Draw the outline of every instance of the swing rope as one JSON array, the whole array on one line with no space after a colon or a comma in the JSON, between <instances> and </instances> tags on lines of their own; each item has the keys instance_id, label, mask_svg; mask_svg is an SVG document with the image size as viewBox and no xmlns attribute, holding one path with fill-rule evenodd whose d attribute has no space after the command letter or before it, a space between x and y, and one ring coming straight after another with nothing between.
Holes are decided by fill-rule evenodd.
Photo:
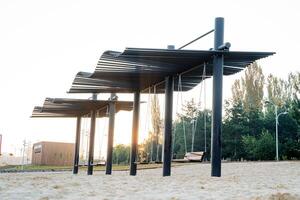
<instances>
[{"instance_id":1,"label":"swing rope","mask_svg":"<svg viewBox=\"0 0 300 200\"><path fill-rule=\"evenodd\" d=\"M157 140L156 143L156 162L159 162L159 153L158 155L160 147L159 146L159 139L161 129L158 130L160 130L157 134L156 139ZM159 100L157 96L157 89L155 84L154 89L155 100L156 106L159 110L159 114L160 112L160 107L158 107L159 103L158 104ZM160 122L161 122L159 117L159 126L161 126ZM163 107L163 111L164 113L164 109ZM163 104L164 106L166 105L164 104ZM163 115L164 117L164 114Z\"/></svg>"},{"instance_id":2,"label":"swing rope","mask_svg":"<svg viewBox=\"0 0 300 200\"><path fill-rule=\"evenodd\" d=\"M202 77L201 82L203 82L203 84L201 84L200 89L198 104L200 110L200 104L202 95L202 91L206 92L206 86L204 81L206 77L206 64L204 61L203 68ZM180 93L181 103L181 107L183 107L183 99L182 90L183 92L182 85L182 74L179 74L178 77L178 92L177 97L176 114L178 114L177 109L178 109L179 95L179 91ZM183 128L184 140L185 153L187 153L187 146L186 129L185 120L183 116L182 118L182 124ZM194 141L195 134L197 129L198 117L193 123L192 128L193 126L192 137L192 142L191 151L193 151ZM175 127L174 132L174 136L172 150L172 154L173 156L175 146L176 126ZM205 152L206 150L206 114L205 117L204 121L205 145ZM206 95L204 98L204 109L206 109ZM204 86L204 90L203 88Z\"/></svg>"},{"instance_id":3,"label":"swing rope","mask_svg":"<svg viewBox=\"0 0 300 200\"><path fill-rule=\"evenodd\" d=\"M86 152L85 158L86 162L88 162L87 159L88 161L89 149L89 134L90 132L88 128L88 122L89 114L86 115L85 125L84 129L86 134L83 135L86 137L86 150L85 154Z\"/></svg>"},{"instance_id":4,"label":"swing rope","mask_svg":"<svg viewBox=\"0 0 300 200\"><path fill-rule=\"evenodd\" d=\"M146 115L145 124L144 131L149 133L149 117L148 119L149 115L150 105L151 98L150 94L151 96L151 87L149 87L148 96L147 106ZM152 135L151 133L151 137L150 139L151 143L150 152L150 162L152 161L153 149L153 142Z\"/></svg>"},{"instance_id":5,"label":"swing rope","mask_svg":"<svg viewBox=\"0 0 300 200\"><path fill-rule=\"evenodd\" d=\"M85 125L85 119L86 121L85 115L82 116L83 120L81 122L81 132L80 136L81 134L81 138L80 142L81 140L80 149L80 158L84 159L84 139L85 135L84 137Z\"/></svg>"},{"instance_id":6,"label":"swing rope","mask_svg":"<svg viewBox=\"0 0 300 200\"><path fill-rule=\"evenodd\" d=\"M172 150L172 160L173 158L175 146L176 136L177 126L175 125L173 133L173 137ZM178 116L179 98L179 77L178 79L177 86L177 90L176 105L176 116ZM174 86L175 88L175 85Z\"/></svg>"},{"instance_id":7,"label":"swing rope","mask_svg":"<svg viewBox=\"0 0 300 200\"><path fill-rule=\"evenodd\" d=\"M178 82L179 86L178 85L181 96L181 109L183 106L183 98L182 91L183 93L182 84L182 79L181 75L182 77L181 73L178 78L179 78ZM184 117L182 119L183 130L184 136L184 141L185 153L187 153L187 146L186 133L186 129Z\"/></svg>"},{"instance_id":8,"label":"swing rope","mask_svg":"<svg viewBox=\"0 0 300 200\"><path fill-rule=\"evenodd\" d=\"M199 103L198 102L199 109L201 108L200 104L202 95L202 93L204 85L204 78L206 75L206 63L204 62L203 66L203 70L201 84L202 82L200 89L199 99L198 101ZM192 148L191 148L193 152L194 140L195 134L197 129L198 117L195 122L192 126L193 126L192 141ZM205 98L204 101L205 103Z\"/></svg>"},{"instance_id":9,"label":"swing rope","mask_svg":"<svg viewBox=\"0 0 300 200\"><path fill-rule=\"evenodd\" d=\"M101 161L101 155L103 143L105 134L107 127L108 122L108 118L105 118L104 121L104 125L102 131L103 129L103 134L101 134L100 139L100 146L99 149L100 147L99 152L99 161ZM106 109L108 112L108 105Z\"/></svg>"}]
</instances>

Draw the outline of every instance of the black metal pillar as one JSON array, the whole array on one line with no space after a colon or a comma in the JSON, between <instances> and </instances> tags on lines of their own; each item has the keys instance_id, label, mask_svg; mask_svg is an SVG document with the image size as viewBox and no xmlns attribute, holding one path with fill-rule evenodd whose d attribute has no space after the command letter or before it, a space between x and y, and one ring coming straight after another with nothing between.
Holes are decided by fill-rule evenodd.
<instances>
[{"instance_id":1,"label":"black metal pillar","mask_svg":"<svg viewBox=\"0 0 300 200\"><path fill-rule=\"evenodd\" d=\"M221 177L221 146L222 124L222 93L223 71L223 63L224 59L222 54L218 54L214 56L213 63L213 87L212 118L212 122L211 155L211 176ZM219 46L223 45L224 31L224 18L215 18L214 45L214 49L217 50Z\"/></svg>"},{"instance_id":2,"label":"black metal pillar","mask_svg":"<svg viewBox=\"0 0 300 200\"><path fill-rule=\"evenodd\" d=\"M163 156L163 176L170 176L171 174L171 164L172 152L171 148L172 144L172 118L173 98L173 84L174 86L173 77L171 76L165 78L165 110L164 129L164 137Z\"/></svg>"},{"instance_id":3,"label":"black metal pillar","mask_svg":"<svg viewBox=\"0 0 300 200\"><path fill-rule=\"evenodd\" d=\"M93 110L91 112L91 121L90 130L89 147L88 165L87 175L92 175L93 173L93 167L94 149L94 143L96 123L96 112L97 111ZM94 93L92 99L95 100L97 100L97 95L95 94Z\"/></svg>"},{"instance_id":4,"label":"black metal pillar","mask_svg":"<svg viewBox=\"0 0 300 200\"><path fill-rule=\"evenodd\" d=\"M110 102L109 105L109 120L108 137L107 153L106 166L106 173L107 175L111 175L112 171L112 162L113 148L114 130L115 112L115 102ZM115 94L113 93L112 92L110 100L112 100L115 98Z\"/></svg>"},{"instance_id":5,"label":"black metal pillar","mask_svg":"<svg viewBox=\"0 0 300 200\"><path fill-rule=\"evenodd\" d=\"M138 91L137 90L134 94L133 114L132 135L131 147L130 162L130 175L136 175L137 166L136 161L137 154L138 148L138 138L139 120L140 101L140 92Z\"/></svg>"},{"instance_id":6,"label":"black metal pillar","mask_svg":"<svg viewBox=\"0 0 300 200\"><path fill-rule=\"evenodd\" d=\"M93 166L94 150L94 143L95 133L96 111L94 110L92 111L91 112L91 120L90 131L89 144L89 148L88 165L88 169L87 173L88 175L92 175L93 173Z\"/></svg>"},{"instance_id":7,"label":"black metal pillar","mask_svg":"<svg viewBox=\"0 0 300 200\"><path fill-rule=\"evenodd\" d=\"M79 155L80 141L80 137L81 121L81 117L79 116L77 117L76 134L75 142L74 159L73 170L73 174L77 174L78 173L79 163Z\"/></svg>"}]
</instances>

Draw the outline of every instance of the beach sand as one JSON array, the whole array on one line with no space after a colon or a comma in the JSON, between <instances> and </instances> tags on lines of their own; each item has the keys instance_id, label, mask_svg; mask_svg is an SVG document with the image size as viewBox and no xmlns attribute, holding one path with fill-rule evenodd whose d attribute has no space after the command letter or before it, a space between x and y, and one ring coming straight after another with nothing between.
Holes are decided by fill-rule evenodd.
<instances>
[{"instance_id":1,"label":"beach sand","mask_svg":"<svg viewBox=\"0 0 300 200\"><path fill-rule=\"evenodd\" d=\"M117 171L110 175L104 175L104 171L97 171L91 176L87 176L85 171L80 171L79 175L74 175L70 172L56 172L20 173L0 174L0 200L13 199L39 199L43 200L52 199L156 199L170 199L174 200L181 199L253 199L257 200L266 199L274 200L295 199L300 199L300 161L296 162L256 162L222 163L222 178L210 177L210 164L201 163L189 164L182 166L177 166L172 168L172 176L168 177L162 177L162 168L157 169L139 170L137 176L129 176L129 171Z\"/></svg>"}]
</instances>

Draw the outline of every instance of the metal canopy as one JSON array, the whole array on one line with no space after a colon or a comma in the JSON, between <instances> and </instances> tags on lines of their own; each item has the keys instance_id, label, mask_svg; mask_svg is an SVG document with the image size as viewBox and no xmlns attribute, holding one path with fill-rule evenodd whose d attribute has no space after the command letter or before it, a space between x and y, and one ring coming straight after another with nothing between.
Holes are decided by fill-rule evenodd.
<instances>
[{"instance_id":1,"label":"metal canopy","mask_svg":"<svg viewBox=\"0 0 300 200\"><path fill-rule=\"evenodd\" d=\"M122 110L126 111L130 111L133 109L133 105L132 101L128 101L102 100L95 100L77 99L55 98L46 98L42 107L35 106L31 117L74 117L83 116L90 113L92 109L93 110L97 110L97 117L106 117L107 115L109 103L114 102L116 106L116 112Z\"/></svg>"},{"instance_id":2,"label":"metal canopy","mask_svg":"<svg viewBox=\"0 0 300 200\"><path fill-rule=\"evenodd\" d=\"M121 93L130 93L135 91L148 92L147 88L152 87L156 85L156 93L164 93L164 85L162 83L166 76L174 76L174 90L178 90L178 75L181 75L182 91L188 91L200 83L203 79L211 77L213 73L212 66L213 57L221 53L224 57L224 75L232 75L242 70L250 64L257 60L275 54L272 52L251 52L229 51L221 51L179 50L157 49L131 48L126 48L124 52L108 51L103 53L99 60L94 73L78 72L68 93L108 93L112 92ZM204 72L204 62L206 67Z\"/></svg>"}]
</instances>

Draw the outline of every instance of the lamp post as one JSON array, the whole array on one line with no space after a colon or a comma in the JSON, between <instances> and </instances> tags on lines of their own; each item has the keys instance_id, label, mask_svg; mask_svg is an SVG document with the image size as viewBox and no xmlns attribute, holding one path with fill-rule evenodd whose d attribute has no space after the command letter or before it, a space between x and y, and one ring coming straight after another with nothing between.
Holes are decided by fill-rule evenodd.
<instances>
[{"instance_id":1,"label":"lamp post","mask_svg":"<svg viewBox=\"0 0 300 200\"><path fill-rule=\"evenodd\" d=\"M194 117L191 121L192 127L192 139L191 152L194 152L194 145L195 131L196 127L195 126L196 119Z\"/></svg>"},{"instance_id":2,"label":"lamp post","mask_svg":"<svg viewBox=\"0 0 300 200\"><path fill-rule=\"evenodd\" d=\"M284 115L288 113L287 111L282 112L278 114L278 106L272 102L268 101L266 101L267 104L271 104L273 105L275 109L275 113L276 127L276 137L275 135L276 139L276 161L279 161L278 144L278 124L279 124L278 120L280 115Z\"/></svg>"}]
</instances>

